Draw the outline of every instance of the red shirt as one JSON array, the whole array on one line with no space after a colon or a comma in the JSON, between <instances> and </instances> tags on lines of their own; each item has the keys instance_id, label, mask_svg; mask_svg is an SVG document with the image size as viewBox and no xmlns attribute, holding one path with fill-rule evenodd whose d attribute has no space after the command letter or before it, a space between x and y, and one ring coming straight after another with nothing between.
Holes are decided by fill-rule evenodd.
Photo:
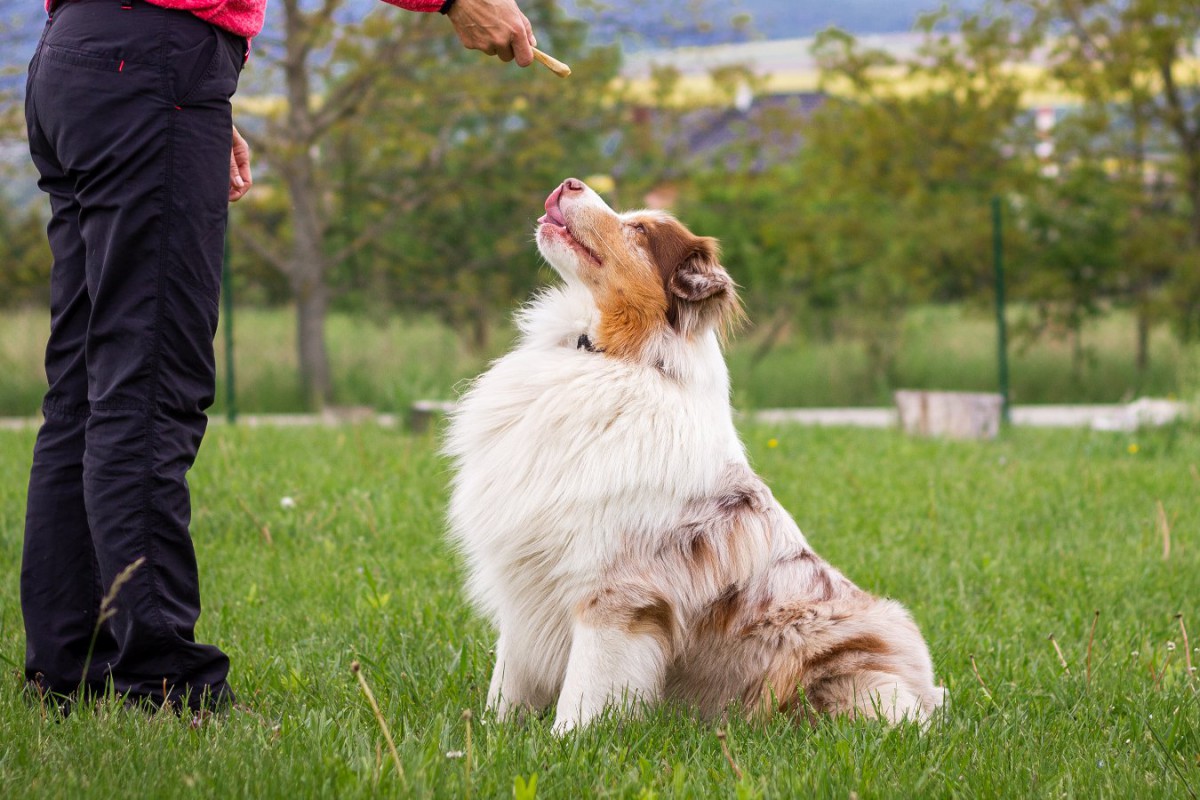
<instances>
[{"instance_id":1,"label":"red shirt","mask_svg":"<svg viewBox=\"0 0 1200 800\"><path fill-rule=\"evenodd\" d=\"M144 0L160 7L187 11L202 19L237 35L249 38L257 35L262 30L267 0ZM391 4L411 11L428 12L438 12L443 6L446 0L383 0ZM54 0L46 0L47 12Z\"/></svg>"}]
</instances>

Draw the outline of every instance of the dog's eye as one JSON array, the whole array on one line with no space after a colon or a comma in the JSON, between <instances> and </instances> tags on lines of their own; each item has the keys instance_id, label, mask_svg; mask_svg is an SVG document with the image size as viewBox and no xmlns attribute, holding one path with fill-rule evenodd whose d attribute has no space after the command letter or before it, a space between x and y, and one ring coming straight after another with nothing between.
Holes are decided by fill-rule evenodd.
<instances>
[{"instance_id":1,"label":"dog's eye","mask_svg":"<svg viewBox=\"0 0 1200 800\"><path fill-rule=\"evenodd\" d=\"M641 223L634 223L632 227L634 230L643 235L646 235L647 233L646 227Z\"/></svg>"}]
</instances>

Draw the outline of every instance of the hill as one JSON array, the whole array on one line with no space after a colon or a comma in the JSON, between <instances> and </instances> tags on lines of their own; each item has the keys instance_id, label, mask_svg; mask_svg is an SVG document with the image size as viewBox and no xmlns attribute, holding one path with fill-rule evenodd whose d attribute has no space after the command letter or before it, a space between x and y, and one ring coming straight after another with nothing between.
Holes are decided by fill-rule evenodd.
<instances>
[{"instance_id":1,"label":"hill","mask_svg":"<svg viewBox=\"0 0 1200 800\"><path fill-rule=\"evenodd\" d=\"M594 4L586 0L566 0L565 6L573 15L594 21L593 38L599 42L620 38L629 50L634 50L734 43L758 39L776 40L810 37L832 25L857 34L900 33L910 31L919 14L938 8L938 0L843 0L833 3L811 0L609 0L599 12L589 10ZM975 9L982 5L981 0L950 0L949 7Z\"/></svg>"}]
</instances>

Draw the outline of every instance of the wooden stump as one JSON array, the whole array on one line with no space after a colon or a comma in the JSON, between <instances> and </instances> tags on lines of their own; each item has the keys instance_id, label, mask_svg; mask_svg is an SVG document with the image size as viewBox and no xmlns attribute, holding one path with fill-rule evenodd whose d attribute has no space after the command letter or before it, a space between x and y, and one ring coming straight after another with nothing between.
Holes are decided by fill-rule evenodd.
<instances>
[{"instance_id":1,"label":"wooden stump","mask_svg":"<svg viewBox=\"0 0 1200 800\"><path fill-rule=\"evenodd\" d=\"M984 438L994 438L998 434L1001 420L1003 399L1000 394L901 390L893 393L901 426L907 433L929 436L942 436L961 439Z\"/></svg>"},{"instance_id":2,"label":"wooden stump","mask_svg":"<svg viewBox=\"0 0 1200 800\"><path fill-rule=\"evenodd\" d=\"M436 421L454 409L456 403L445 401L438 401L425 400L414 402L410 409L409 418L410 429L414 432L421 433L429 430Z\"/></svg>"}]
</instances>

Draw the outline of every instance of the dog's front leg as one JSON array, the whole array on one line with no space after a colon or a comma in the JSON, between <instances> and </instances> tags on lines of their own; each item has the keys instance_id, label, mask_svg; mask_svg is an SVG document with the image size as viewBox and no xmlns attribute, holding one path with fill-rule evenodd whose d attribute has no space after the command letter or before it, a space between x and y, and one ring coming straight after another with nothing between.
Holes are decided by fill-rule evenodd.
<instances>
[{"instance_id":1,"label":"dog's front leg","mask_svg":"<svg viewBox=\"0 0 1200 800\"><path fill-rule=\"evenodd\" d=\"M510 637L500 634L495 649L496 661L488 690L488 708L498 719L503 720L522 710L539 710L548 706L553 700L553 695L544 688L545 681L539 681L533 672L527 658L521 658L519 653L512 653Z\"/></svg>"},{"instance_id":2,"label":"dog's front leg","mask_svg":"<svg viewBox=\"0 0 1200 800\"><path fill-rule=\"evenodd\" d=\"M612 593L589 604L573 626L569 660L558 702L553 730L558 736L587 724L600 714L606 706L627 710L639 703L654 703L661 695L671 644L670 610L663 602L637 607L611 607Z\"/></svg>"},{"instance_id":3,"label":"dog's front leg","mask_svg":"<svg viewBox=\"0 0 1200 800\"><path fill-rule=\"evenodd\" d=\"M515 677L515 670L510 670L506 653L505 637L501 635L498 639L495 648L496 661L491 678L488 692L487 707L498 719L503 720L507 718L513 706L513 700L518 694Z\"/></svg>"}]
</instances>

